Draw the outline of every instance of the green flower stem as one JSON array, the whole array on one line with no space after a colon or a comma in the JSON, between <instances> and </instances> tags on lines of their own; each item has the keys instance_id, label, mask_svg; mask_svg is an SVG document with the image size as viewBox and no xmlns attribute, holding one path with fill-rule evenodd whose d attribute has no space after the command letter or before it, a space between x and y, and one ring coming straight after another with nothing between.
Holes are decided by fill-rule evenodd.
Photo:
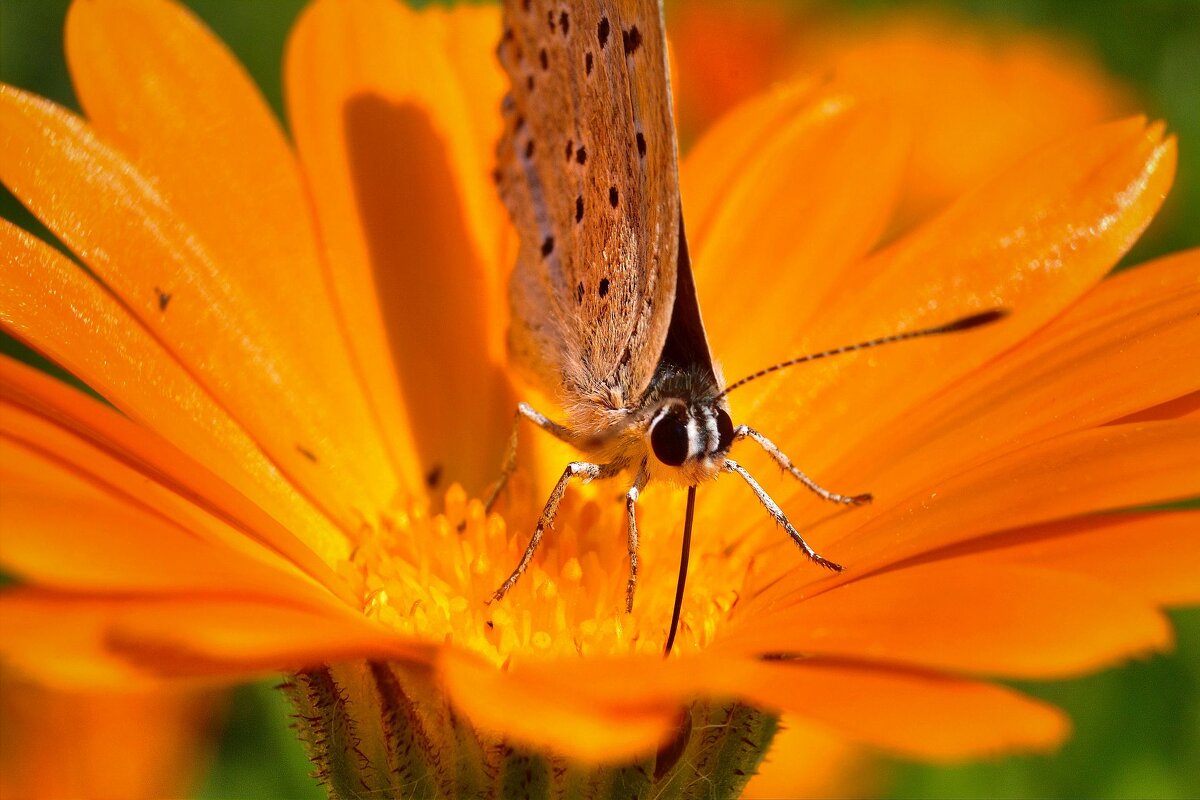
<instances>
[{"instance_id":1,"label":"green flower stem","mask_svg":"<svg viewBox=\"0 0 1200 800\"><path fill-rule=\"evenodd\" d=\"M680 711L678 733L655 753L633 763L599 766L583 765L556 755L529 751L478 731L452 710L427 668L380 662L356 662L297 673L283 687L295 707L298 732L316 769L315 775L336 800L378 800L382 798L418 798L435 800L527 798L531 800L625 800L648 797L664 800L721 800L738 796L762 759L777 729L776 717L737 703L697 702Z\"/></svg>"}]
</instances>

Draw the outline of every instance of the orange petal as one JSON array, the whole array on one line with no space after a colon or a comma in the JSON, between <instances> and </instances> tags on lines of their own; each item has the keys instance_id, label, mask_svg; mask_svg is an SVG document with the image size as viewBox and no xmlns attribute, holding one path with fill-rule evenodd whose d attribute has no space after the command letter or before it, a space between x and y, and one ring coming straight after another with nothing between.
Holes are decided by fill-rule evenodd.
<instances>
[{"instance_id":1,"label":"orange petal","mask_svg":"<svg viewBox=\"0 0 1200 800\"><path fill-rule=\"evenodd\" d=\"M757 609L753 615L739 615L721 634L714 647L722 652L745 654L779 653L836 656L964 672L1031 678L1059 677L1102 668L1127 657L1169 647L1172 638L1167 620L1141 597L1096 580L1036 566L974 562L968 559L954 559L869 575L793 605Z\"/></svg>"},{"instance_id":2,"label":"orange petal","mask_svg":"<svg viewBox=\"0 0 1200 800\"><path fill-rule=\"evenodd\" d=\"M777 82L801 75L832 76L853 90L886 97L902 120L916 129L897 227L905 227L1014 163L1026 153L1072 131L1116 117L1136 107L1130 93L1071 43L1057 41L1044 32L1026 33L1007 27L985 26L929 11L840 15L834 6L820 4L736 3L725 0L692 0L669 9L673 44L685 79L674 87L684 135L704 128L726 109Z\"/></svg>"},{"instance_id":3,"label":"orange petal","mask_svg":"<svg viewBox=\"0 0 1200 800\"><path fill-rule=\"evenodd\" d=\"M970 558L977 562L1032 565L1092 577L1116 587L1119 591L1138 595L1155 604L1180 606L1200 603L1200 555L1196 547L1196 533L1200 528L1200 514L1193 511L1138 514L1112 514L1060 521L995 535L951 549L939 556L953 559Z\"/></svg>"},{"instance_id":4,"label":"orange petal","mask_svg":"<svg viewBox=\"0 0 1200 800\"><path fill-rule=\"evenodd\" d=\"M1200 346L1200 249L1160 260L1102 282L1070 308L1011 351L1004 353L978 372L905 415L903 424L891 427L872 440L874 465L855 477L864 481L887 480L883 474L922 476L953 471L981 457L993 457L1040 440L1112 420L1199 390L1200 373L1180 368Z\"/></svg>"},{"instance_id":5,"label":"orange petal","mask_svg":"<svg viewBox=\"0 0 1200 800\"><path fill-rule=\"evenodd\" d=\"M740 375L762 366L763 344L777 338L781 320L811 317L816 306L847 269L873 246L890 216L909 146L903 125L896 125L881 104L867 102L837 87L827 87L798 104L787 91L733 112L689 155L683 175L685 216L689 211L694 191L708 192L697 199L703 223L699 229L690 226L699 297L721 301L704 304L705 319L715 350L729 371ZM747 126L751 137L735 146L725 146L725 140L741 132ZM758 136L757 123L764 118L775 118L769 130Z\"/></svg>"},{"instance_id":6,"label":"orange petal","mask_svg":"<svg viewBox=\"0 0 1200 800\"><path fill-rule=\"evenodd\" d=\"M417 21L424 26L425 36L443 52L450 67L456 74L457 89L463 94L463 107L471 116L470 141L476 152L474 160L481 159L486 167L494 161L495 145L503 130L503 123L495 105L506 90L507 79L497 60L491 55L502 31L497 9L491 6L458 5L443 9L436 6L427 7ZM464 194L480 194L473 202L480 210L472 216L479 228L478 234L487 242L505 236L510 229L509 218L497 196L489 175L471 174L464 172ZM498 278L505 278L512 265L497 254L484 258L491 267L499 269ZM506 295L495 298L501 308L506 304Z\"/></svg>"},{"instance_id":7,"label":"orange petal","mask_svg":"<svg viewBox=\"0 0 1200 800\"><path fill-rule=\"evenodd\" d=\"M104 449L114 443L87 438L5 398L0 434L2 494L7 535L0 540L0 563L11 572L44 585L115 591L139 589L246 589L319 603L354 602L341 580L261 513L248 515L264 531L248 530L228 515L235 502L214 508L209 503L230 492L182 456L174 462L159 458L162 473L130 451ZM95 417L112 416L110 429L121 430L120 417L98 406ZM305 578L305 568L328 588L320 588ZM189 484L178 483L179 473L188 473ZM193 493L207 482L212 493ZM329 589L341 594L342 601L335 600Z\"/></svg>"},{"instance_id":8,"label":"orange petal","mask_svg":"<svg viewBox=\"0 0 1200 800\"><path fill-rule=\"evenodd\" d=\"M157 191L155 179L101 140L83 121L51 103L0 85L0 179L100 276L121 302L205 390L258 441L279 468L351 528L391 502L398 487L358 387L345 364L345 351L335 338L321 337L322 324L291 316L291 304L278 302L280 289L290 283L252 263L222 263L196 229ZM52 306L49 313L66 316L75 312L39 290L32 265L17 265L30 295ZM107 398L122 409L147 390L141 385L129 385ZM88 381L106 366L93 361L79 376ZM83 347L81 357L92 356L97 345Z\"/></svg>"},{"instance_id":9,"label":"orange petal","mask_svg":"<svg viewBox=\"0 0 1200 800\"><path fill-rule=\"evenodd\" d=\"M1180 368L1200 346L1200 250L1166 258L1102 282L1059 317L986 366L906 413L903 418L870 437L870 460L858 459L845 470L834 468L821 476L826 485L870 488L877 510L928 485L931 476L956 474L971 465L1068 432L1107 422L1200 389L1200 372ZM803 527L827 510L814 507L810 498L802 495L785 500L785 508L799 508L795 522ZM841 523L862 521L862 513L850 512ZM787 485L785 497L801 490ZM759 519L747 508L748 522Z\"/></svg>"},{"instance_id":10,"label":"orange petal","mask_svg":"<svg viewBox=\"0 0 1200 800\"><path fill-rule=\"evenodd\" d=\"M956 542L988 528L1008 528L1105 509L1165 502L1200 495L1200 421L1179 420L1106 427L1060 437L990 462L968 472L939 481L926 494L910 500L857 531L853 541L843 542L846 554L872 554L860 563L880 557L892 563L912 544L927 552L944 536Z\"/></svg>"},{"instance_id":11,"label":"orange petal","mask_svg":"<svg viewBox=\"0 0 1200 800\"><path fill-rule=\"evenodd\" d=\"M161 687L158 683L109 651L105 639L109 619L113 612L136 605L127 598L116 600L85 599L72 603L69 596L18 589L9 589L0 593L0 619L6 634L0 641L0 663L36 680L40 684L63 690L140 690Z\"/></svg>"},{"instance_id":12,"label":"orange petal","mask_svg":"<svg viewBox=\"0 0 1200 800\"><path fill-rule=\"evenodd\" d=\"M6 257L6 280L0 284L0 325L88 381L102 393L122 396L124 412L163 434L170 444L145 431L133 432L136 427L94 410L98 405L63 387L9 361L2 362L4 389L28 398L26 405L51 408L55 417L69 419L74 429L117 439L117 449L136 449L138 458L152 463L167 460L184 451L250 498L287 527L291 534L332 562L347 555L346 538L287 481L246 434L102 287L55 251L0 220L0 250ZM228 490L217 496L235 504L226 510L244 517L248 503L230 498ZM46 296L61 298L64 306L43 302ZM186 486L192 479L185 470L178 474Z\"/></svg>"},{"instance_id":13,"label":"orange petal","mask_svg":"<svg viewBox=\"0 0 1200 800\"><path fill-rule=\"evenodd\" d=\"M255 312L303 348L301 352L322 379L342 436L362 404L357 376L346 368L346 339L356 321L335 318L313 225L310 204L296 160L279 125L248 74L226 47L183 7L158 0L95 0L72 5L66 28L67 54L77 95L94 129L128 156L143 173L155 176L157 191L205 244L214 261L243 289ZM363 420L363 434L377 440L377 432ZM281 304L278 291L286 285L288 301Z\"/></svg>"},{"instance_id":14,"label":"orange petal","mask_svg":"<svg viewBox=\"0 0 1200 800\"><path fill-rule=\"evenodd\" d=\"M1080 128L1112 118L1131 106L1128 92L1085 56L1046 36L976 28L927 14L895 17L858 30L847 24L816 26L793 52L805 69L830 70L849 85L862 86L888 96L914 127L914 143L898 226L917 220L1010 166L1033 149Z\"/></svg>"},{"instance_id":15,"label":"orange petal","mask_svg":"<svg viewBox=\"0 0 1200 800\"><path fill-rule=\"evenodd\" d=\"M48 586L99 590L164 589L197 590L232 586L247 589L282 577L266 569L244 569L249 563L223 549L213 547L188 530L131 502L124 502L54 463L49 456L23 448L5 437L0 439L0 452L5 457L0 472L4 480L3 499L6 534L0 544L0 562L10 574Z\"/></svg>"},{"instance_id":16,"label":"orange petal","mask_svg":"<svg viewBox=\"0 0 1200 800\"><path fill-rule=\"evenodd\" d=\"M1113 421L1112 425L1183 418L1194 418L1200 415L1200 390L1182 396L1166 402L1150 407Z\"/></svg>"},{"instance_id":17,"label":"orange petal","mask_svg":"<svg viewBox=\"0 0 1200 800\"><path fill-rule=\"evenodd\" d=\"M1100 511L1160 503L1200 495L1200 421L1176 420L1108 427L1074 433L1031 446L956 474L932 480L916 493L886 508L857 510L867 518L848 525L846 515L811 526L812 538L819 542L827 537L838 542L822 548L825 555L848 567L842 575L814 580L812 573L793 572L753 598L740 612L749 616L790 594L793 600L867 574L872 570L998 531L1045 523Z\"/></svg>"},{"instance_id":18,"label":"orange petal","mask_svg":"<svg viewBox=\"0 0 1200 800\"><path fill-rule=\"evenodd\" d=\"M193 595L123 596L83 595L12 589L0 595L0 615L6 632L0 651L5 661L49 684L78 687L125 687L152 686L167 678L197 678L226 682L344 660L368 657L426 661L432 657L428 646L406 642L353 611L284 604L279 599L242 593Z\"/></svg>"},{"instance_id":19,"label":"orange petal","mask_svg":"<svg viewBox=\"0 0 1200 800\"><path fill-rule=\"evenodd\" d=\"M871 490L876 496L871 510L854 509L827 520L831 512L793 484L769 485L799 528L821 541L813 526L849 531L903 498L930 488L935 476L952 476L978 463L1046 439L1167 402L1200 386L1200 374L1179 368L1200 345L1200 288L1195 281L1197 252L1169 257L1102 282L1073 306L1021 344L869 437L870 457L822 472L807 467L808 453L800 463L827 486L844 491ZM784 543L774 530L764 529L762 513L747 492L739 491L722 513L701 505L706 527L736 518L745 531L731 540ZM754 585L763 586L794 570L793 560L759 560ZM1165 408L1157 416L1171 418Z\"/></svg>"},{"instance_id":20,"label":"orange petal","mask_svg":"<svg viewBox=\"0 0 1200 800\"><path fill-rule=\"evenodd\" d=\"M1065 308L1104 274L1150 220L1170 183L1174 161L1173 142L1160 143L1160 132L1133 121L1105 126L1043 154L961 201L932 223L868 261L845 272L839 286L824 301L820 320L794 320L788 328L802 333L794 338L782 333L770 344L780 357L842 345L876 335L948 321L968 312L1001 306L1011 309L1013 315L983 329L898 346L888 352L853 354L784 373L733 395L734 411L793 453L804 453L802 468L820 481L864 474L886 461L875 461L876 439L903 428L906 414L1028 336ZM840 491L879 490L874 486L848 486ZM806 331L820 329L819 339Z\"/></svg>"},{"instance_id":21,"label":"orange petal","mask_svg":"<svg viewBox=\"0 0 1200 800\"><path fill-rule=\"evenodd\" d=\"M494 480L514 405L503 372L505 315L499 299L507 263L500 263L506 220L490 178L504 82L491 54L499 35L499 19L493 9L427 15L386 0L324 1L310 6L291 33L286 66L289 116L312 189L323 239L337 268L330 277L343 316L355 322L353 346L389 437L404 441L409 470L419 477L436 472L476 493ZM470 53L462 67L451 63L451 52Z\"/></svg>"},{"instance_id":22,"label":"orange petal","mask_svg":"<svg viewBox=\"0 0 1200 800\"><path fill-rule=\"evenodd\" d=\"M282 331L337 345L339 337L327 300L304 188L292 153L283 132L251 78L231 52L182 5L158 0L91 0L72 4L66 23L66 49L76 94L94 133L152 179L159 197L202 241L210 258L226 272L225 278L242 288L258 316L281 315L272 325ZM325 347L307 353L310 358L323 359ZM286 301L281 303L280 290L286 287Z\"/></svg>"},{"instance_id":23,"label":"orange petal","mask_svg":"<svg viewBox=\"0 0 1200 800\"><path fill-rule=\"evenodd\" d=\"M820 725L793 714L784 714L780 720L778 731L764 760L743 791L744 800L777 800L781 798L861 798L881 794L885 776L881 767L866 751Z\"/></svg>"},{"instance_id":24,"label":"orange petal","mask_svg":"<svg viewBox=\"0 0 1200 800\"><path fill-rule=\"evenodd\" d=\"M7 359L0 359L0 402L5 411L0 428L34 460L25 471L12 468L25 492L55 491L49 473L42 473L41 464L55 464L88 477L93 485L106 487L111 498L119 494L140 504L154 504L163 517L174 524L185 519L229 551L230 558L236 551L279 568L293 564L298 575L310 576L333 593L349 600L348 589L313 549L297 538L295 533L183 453L103 405L29 367ZM55 539L23 542L49 560L54 561ZM16 533L11 540L30 538ZM307 517L289 517L306 523Z\"/></svg>"},{"instance_id":25,"label":"orange petal","mask_svg":"<svg viewBox=\"0 0 1200 800\"><path fill-rule=\"evenodd\" d=\"M190 796L198 787L199 774L211 754L224 702L222 693L200 689L107 693L60 692L17 679L6 672L0 672L0 729L22 732L19 736L5 736L5 748L0 754L0 797L34 800L57 800L64 797L139 800Z\"/></svg>"},{"instance_id":26,"label":"orange petal","mask_svg":"<svg viewBox=\"0 0 1200 800\"><path fill-rule=\"evenodd\" d=\"M1067 723L1058 711L1003 688L929 673L820 659L797 662L764 662L701 655L693 658L630 657L523 663L505 672L472 672L459 662L444 658L439 664L453 702L497 725L521 725L528 743L552 747L559 741L553 723L560 707L590 714L597 725L619 726L616 731L597 730L607 741L621 736L622 719L660 712L664 706L686 703L698 697L737 698L766 709L793 713L855 741L922 758L951 759L1015 749L1047 748L1059 742L1067 733ZM477 681L487 680L486 702L479 697ZM508 714L492 715L489 702L510 710Z\"/></svg>"},{"instance_id":27,"label":"orange petal","mask_svg":"<svg viewBox=\"0 0 1200 800\"><path fill-rule=\"evenodd\" d=\"M1001 687L926 673L882 670L863 665L814 662L808 663L743 663L714 678L727 693L738 692L748 701L793 713L833 729L849 739L910 757L939 760L958 759L1014 750L1040 750L1052 748L1066 737L1070 724L1058 710Z\"/></svg>"},{"instance_id":28,"label":"orange petal","mask_svg":"<svg viewBox=\"0 0 1200 800\"><path fill-rule=\"evenodd\" d=\"M687 153L680 165L681 190L685 201L685 215L690 240L697 242L706 237L716 215L721 211L724 200L723 188L735 182L742 167L790 121L805 120L814 125L827 124L849 110L850 100L844 99L841 104L825 102L824 108L816 99L827 89L815 80L798 79L768 91L761 92L721 117Z\"/></svg>"},{"instance_id":29,"label":"orange petal","mask_svg":"<svg viewBox=\"0 0 1200 800\"><path fill-rule=\"evenodd\" d=\"M598 702L572 691L564 695L539 687L535 680L521 680L456 648L446 648L438 660L439 677L454 704L469 717L474 725L511 741L587 762L615 761L644 755L665 739L674 727L679 710L675 698L667 697L657 703L623 704Z\"/></svg>"}]
</instances>

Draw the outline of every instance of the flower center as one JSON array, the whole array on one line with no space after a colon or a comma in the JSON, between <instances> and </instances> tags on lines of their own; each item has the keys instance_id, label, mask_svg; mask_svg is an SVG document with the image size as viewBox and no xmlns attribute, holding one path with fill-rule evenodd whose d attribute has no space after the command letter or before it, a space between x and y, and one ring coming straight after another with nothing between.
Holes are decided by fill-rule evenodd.
<instances>
[{"instance_id":1,"label":"flower center","mask_svg":"<svg viewBox=\"0 0 1200 800\"><path fill-rule=\"evenodd\" d=\"M528 570L502 600L490 603L493 594L517 565L535 527L537 512L528 502L514 501L497 513L485 514L481 502L454 485L446 493L443 514L433 514L418 501L393 511L381 527L365 531L352 556L340 569L362 595L364 613L409 635L466 646L501 664L513 658L663 652L674 602L682 536L682 494L675 503L670 488L639 506L639 573L633 613L624 613L629 567L627 520L624 502L614 497L612 486L601 483L570 489ZM734 607L747 571L747 549L700 550L694 543L676 650L685 651L705 646Z\"/></svg>"}]
</instances>

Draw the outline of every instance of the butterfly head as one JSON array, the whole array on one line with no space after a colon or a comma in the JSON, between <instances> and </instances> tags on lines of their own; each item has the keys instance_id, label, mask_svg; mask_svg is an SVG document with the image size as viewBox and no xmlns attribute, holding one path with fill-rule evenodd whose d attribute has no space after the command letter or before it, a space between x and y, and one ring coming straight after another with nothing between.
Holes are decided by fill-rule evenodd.
<instances>
[{"instance_id":1,"label":"butterfly head","mask_svg":"<svg viewBox=\"0 0 1200 800\"><path fill-rule=\"evenodd\" d=\"M656 472L674 482L690 485L715 478L721 470L734 438L734 426L724 403L707 399L699 401L676 397L663 399L652 417L646 431L646 443Z\"/></svg>"}]
</instances>

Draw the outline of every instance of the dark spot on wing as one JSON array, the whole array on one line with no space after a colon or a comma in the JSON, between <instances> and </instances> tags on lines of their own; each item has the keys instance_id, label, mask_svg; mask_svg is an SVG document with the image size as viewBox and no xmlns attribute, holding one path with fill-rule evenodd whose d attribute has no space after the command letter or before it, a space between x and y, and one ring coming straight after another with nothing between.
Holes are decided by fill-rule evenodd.
<instances>
[{"instance_id":1,"label":"dark spot on wing","mask_svg":"<svg viewBox=\"0 0 1200 800\"><path fill-rule=\"evenodd\" d=\"M608 294L610 286L610 281L606 278L602 278L599 283L598 288L598 293L601 298L605 297Z\"/></svg>"},{"instance_id":2,"label":"dark spot on wing","mask_svg":"<svg viewBox=\"0 0 1200 800\"><path fill-rule=\"evenodd\" d=\"M587 155L586 148L581 145L581 146L577 148L575 156L578 164L582 165L586 163Z\"/></svg>"},{"instance_id":3,"label":"dark spot on wing","mask_svg":"<svg viewBox=\"0 0 1200 800\"><path fill-rule=\"evenodd\" d=\"M618 206L619 200L619 193L617 188L615 185L610 187L609 194L609 200L612 207L615 208Z\"/></svg>"},{"instance_id":4,"label":"dark spot on wing","mask_svg":"<svg viewBox=\"0 0 1200 800\"><path fill-rule=\"evenodd\" d=\"M535 140L531 139L527 143L525 149L525 156L527 159L532 157L535 151Z\"/></svg>"},{"instance_id":5,"label":"dark spot on wing","mask_svg":"<svg viewBox=\"0 0 1200 800\"><path fill-rule=\"evenodd\" d=\"M522 0L522 7L524 11L529 11L531 7L531 0Z\"/></svg>"},{"instance_id":6,"label":"dark spot on wing","mask_svg":"<svg viewBox=\"0 0 1200 800\"><path fill-rule=\"evenodd\" d=\"M310 450L298 444L296 446L297 451L304 457L315 464L318 460L317 456Z\"/></svg>"},{"instance_id":7,"label":"dark spot on wing","mask_svg":"<svg viewBox=\"0 0 1200 800\"><path fill-rule=\"evenodd\" d=\"M549 70L549 63L547 51L543 47L539 53L539 59L541 66L543 70Z\"/></svg>"},{"instance_id":8,"label":"dark spot on wing","mask_svg":"<svg viewBox=\"0 0 1200 800\"><path fill-rule=\"evenodd\" d=\"M602 49L606 46L610 32L610 25L607 17L602 17L598 26L598 39L599 45Z\"/></svg>"},{"instance_id":9,"label":"dark spot on wing","mask_svg":"<svg viewBox=\"0 0 1200 800\"><path fill-rule=\"evenodd\" d=\"M541 253L543 257L548 257L553 251L555 242L553 236L547 236L544 240L541 247Z\"/></svg>"},{"instance_id":10,"label":"dark spot on wing","mask_svg":"<svg viewBox=\"0 0 1200 800\"><path fill-rule=\"evenodd\" d=\"M566 156L567 161L569 162L573 156L574 150L574 145L573 140L568 140L565 150Z\"/></svg>"},{"instance_id":11,"label":"dark spot on wing","mask_svg":"<svg viewBox=\"0 0 1200 800\"><path fill-rule=\"evenodd\" d=\"M440 481L442 474L442 468L440 464L435 464L426 475L425 479L427 486L431 489L436 488Z\"/></svg>"},{"instance_id":12,"label":"dark spot on wing","mask_svg":"<svg viewBox=\"0 0 1200 800\"><path fill-rule=\"evenodd\" d=\"M493 182L498 186L501 182L502 178L502 174L500 168L493 168L491 175Z\"/></svg>"},{"instance_id":13,"label":"dark spot on wing","mask_svg":"<svg viewBox=\"0 0 1200 800\"><path fill-rule=\"evenodd\" d=\"M550 31L553 32L555 31L555 23L554 12L551 10L547 12L547 18Z\"/></svg>"},{"instance_id":14,"label":"dark spot on wing","mask_svg":"<svg viewBox=\"0 0 1200 800\"><path fill-rule=\"evenodd\" d=\"M577 303L582 304L585 292L584 284L581 281L577 286Z\"/></svg>"},{"instance_id":15,"label":"dark spot on wing","mask_svg":"<svg viewBox=\"0 0 1200 800\"><path fill-rule=\"evenodd\" d=\"M647 150L647 144L643 133L639 131L636 135L636 141L639 157L645 157Z\"/></svg>"},{"instance_id":16,"label":"dark spot on wing","mask_svg":"<svg viewBox=\"0 0 1200 800\"><path fill-rule=\"evenodd\" d=\"M582 221L584 213L584 203L583 196L581 195L577 197L575 205L575 221L578 223Z\"/></svg>"},{"instance_id":17,"label":"dark spot on wing","mask_svg":"<svg viewBox=\"0 0 1200 800\"><path fill-rule=\"evenodd\" d=\"M160 310L165 312L172 298L173 294L164 291L156 286L154 290L157 296L158 304Z\"/></svg>"},{"instance_id":18,"label":"dark spot on wing","mask_svg":"<svg viewBox=\"0 0 1200 800\"><path fill-rule=\"evenodd\" d=\"M567 36L569 32L569 14L564 9L559 18L559 24L563 35Z\"/></svg>"},{"instance_id":19,"label":"dark spot on wing","mask_svg":"<svg viewBox=\"0 0 1200 800\"><path fill-rule=\"evenodd\" d=\"M624 51L626 56L632 55L638 50L642 42L642 36L636 25L622 33Z\"/></svg>"},{"instance_id":20,"label":"dark spot on wing","mask_svg":"<svg viewBox=\"0 0 1200 800\"><path fill-rule=\"evenodd\" d=\"M512 27L505 27L502 37L502 41L507 42L511 42L514 38L514 33Z\"/></svg>"},{"instance_id":21,"label":"dark spot on wing","mask_svg":"<svg viewBox=\"0 0 1200 800\"><path fill-rule=\"evenodd\" d=\"M593 68L593 56L590 51L585 54L585 70L586 74L590 76L592 72Z\"/></svg>"},{"instance_id":22,"label":"dark spot on wing","mask_svg":"<svg viewBox=\"0 0 1200 800\"><path fill-rule=\"evenodd\" d=\"M534 77L531 73L527 78L526 82L527 90L531 92L533 91L535 83Z\"/></svg>"},{"instance_id":23,"label":"dark spot on wing","mask_svg":"<svg viewBox=\"0 0 1200 800\"><path fill-rule=\"evenodd\" d=\"M631 346L628 342L624 348L621 356L618 362L618 369L628 368L633 359L633 355Z\"/></svg>"},{"instance_id":24,"label":"dark spot on wing","mask_svg":"<svg viewBox=\"0 0 1200 800\"><path fill-rule=\"evenodd\" d=\"M518 116L514 123L514 132L518 132L522 130L525 124L525 118L522 116Z\"/></svg>"}]
</instances>

